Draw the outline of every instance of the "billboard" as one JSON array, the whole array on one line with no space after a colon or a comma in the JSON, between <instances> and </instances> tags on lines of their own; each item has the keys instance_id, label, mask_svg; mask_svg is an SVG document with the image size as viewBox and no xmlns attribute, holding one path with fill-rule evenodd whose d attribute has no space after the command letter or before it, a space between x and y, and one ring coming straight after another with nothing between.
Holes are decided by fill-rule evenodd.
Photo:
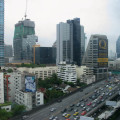
<instances>
[{"instance_id":1,"label":"billboard","mask_svg":"<svg viewBox=\"0 0 120 120\"><path fill-rule=\"evenodd\" d=\"M106 101L106 105L112 106L116 106L117 104L117 102L115 101Z\"/></svg>"},{"instance_id":2,"label":"billboard","mask_svg":"<svg viewBox=\"0 0 120 120\"><path fill-rule=\"evenodd\" d=\"M99 39L98 44L98 67L108 67L108 40L106 39Z\"/></svg>"},{"instance_id":3,"label":"billboard","mask_svg":"<svg viewBox=\"0 0 120 120\"><path fill-rule=\"evenodd\" d=\"M84 116L80 116L80 120L94 120L94 118Z\"/></svg>"},{"instance_id":4,"label":"billboard","mask_svg":"<svg viewBox=\"0 0 120 120\"><path fill-rule=\"evenodd\" d=\"M25 91L28 92L35 92L36 91L36 87L35 76L25 76Z\"/></svg>"}]
</instances>

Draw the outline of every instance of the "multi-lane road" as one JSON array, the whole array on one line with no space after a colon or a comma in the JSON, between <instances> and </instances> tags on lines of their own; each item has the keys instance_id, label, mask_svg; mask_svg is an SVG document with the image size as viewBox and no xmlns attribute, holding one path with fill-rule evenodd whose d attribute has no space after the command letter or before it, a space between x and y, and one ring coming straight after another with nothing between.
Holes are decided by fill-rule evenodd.
<instances>
[{"instance_id":1,"label":"multi-lane road","mask_svg":"<svg viewBox=\"0 0 120 120\"><path fill-rule=\"evenodd\" d=\"M117 90L118 89L117 86L114 85L110 91L106 85L109 83L104 81L107 81L105 80L98 82L93 85L86 88L81 92L80 91L70 96L67 96L69 97L63 99L62 102L55 103L46 107L46 108L39 110L36 112L32 114L30 114L28 118L25 119L28 120L49 120L51 116L57 116L59 120L65 120L65 117L63 117L61 111L66 108L67 109L66 113L68 113L72 116L68 117L72 120L74 119L73 114L74 114L74 110L77 109L78 109L79 115L80 117L80 115L83 111L83 106L82 108L81 104L84 104L85 110L88 108L91 108L89 109L91 110L86 113L89 114L89 112L92 111L97 108L97 103L96 106L92 106L93 104L93 102L94 100L90 98L90 96L94 96L95 92L95 90L99 91L99 96L97 96L97 98L98 100L100 96L104 93L104 95L107 91L109 93L107 94L112 93L113 95L113 91ZM103 101L99 104L99 106L107 99L112 96L110 95L107 96L109 97L103 97ZM68 110L72 104L74 104L73 108L75 109L71 111L68 111ZM50 110L53 108L57 109L56 110L52 112ZM91 102L92 104L92 105L88 106L87 104ZM78 108L76 105L78 103L80 103L80 105ZM82 98L83 100L80 102L80 101ZM111 80L111 81L115 81L113 80L115 79ZM104 89L101 89L102 88Z\"/></svg>"}]
</instances>

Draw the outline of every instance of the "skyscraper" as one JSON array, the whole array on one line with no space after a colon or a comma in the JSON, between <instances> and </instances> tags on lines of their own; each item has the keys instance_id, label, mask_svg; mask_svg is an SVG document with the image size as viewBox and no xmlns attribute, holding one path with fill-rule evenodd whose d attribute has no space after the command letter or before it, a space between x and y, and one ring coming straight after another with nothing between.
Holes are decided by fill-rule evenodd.
<instances>
[{"instance_id":1,"label":"skyscraper","mask_svg":"<svg viewBox=\"0 0 120 120\"><path fill-rule=\"evenodd\" d=\"M13 55L12 45L4 45L5 57L12 57Z\"/></svg>"},{"instance_id":2,"label":"skyscraper","mask_svg":"<svg viewBox=\"0 0 120 120\"><path fill-rule=\"evenodd\" d=\"M4 0L0 0L0 66L3 66L4 64Z\"/></svg>"},{"instance_id":3,"label":"skyscraper","mask_svg":"<svg viewBox=\"0 0 120 120\"><path fill-rule=\"evenodd\" d=\"M107 78L108 64L108 40L106 36L104 35L92 35L90 38L90 40L88 44L87 49L83 58L82 64L87 66L88 67L93 68L94 72L95 76L96 74L96 79L98 80L102 79Z\"/></svg>"},{"instance_id":4,"label":"skyscraper","mask_svg":"<svg viewBox=\"0 0 120 120\"><path fill-rule=\"evenodd\" d=\"M30 19L26 19L22 21L19 21L15 26L14 38L13 42L14 52L14 59L17 60L32 60L32 49L33 45L35 45L38 39L36 35L35 37L35 26L34 22L29 20Z\"/></svg>"},{"instance_id":5,"label":"skyscraper","mask_svg":"<svg viewBox=\"0 0 120 120\"><path fill-rule=\"evenodd\" d=\"M117 58L120 58L120 36L119 36L117 41L116 44L116 48Z\"/></svg>"},{"instance_id":6,"label":"skyscraper","mask_svg":"<svg viewBox=\"0 0 120 120\"><path fill-rule=\"evenodd\" d=\"M84 27L82 26L80 26L80 18L76 18L72 20L67 20L67 23L61 23L57 25L57 64L58 64L63 61L70 62L74 62L76 65L81 66L82 58L83 55L85 50L84 51L85 47L85 40Z\"/></svg>"},{"instance_id":7,"label":"skyscraper","mask_svg":"<svg viewBox=\"0 0 120 120\"><path fill-rule=\"evenodd\" d=\"M73 48L72 47L73 51L73 62L74 62L79 66L81 66L82 59L81 54L81 29L80 22L80 18L76 18L72 20L67 20L67 22L70 26L70 38L72 42L71 44Z\"/></svg>"}]
</instances>

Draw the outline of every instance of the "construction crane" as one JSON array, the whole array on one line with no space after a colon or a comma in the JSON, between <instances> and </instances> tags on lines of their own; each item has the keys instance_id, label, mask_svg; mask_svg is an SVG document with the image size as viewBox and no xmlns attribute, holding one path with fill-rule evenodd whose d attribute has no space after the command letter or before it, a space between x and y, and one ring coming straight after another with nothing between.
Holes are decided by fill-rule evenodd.
<instances>
[{"instance_id":1,"label":"construction crane","mask_svg":"<svg viewBox=\"0 0 120 120\"><path fill-rule=\"evenodd\" d=\"M27 14L27 10L28 0L26 0L26 5L25 12L25 16L24 16L26 20Z\"/></svg>"}]
</instances>

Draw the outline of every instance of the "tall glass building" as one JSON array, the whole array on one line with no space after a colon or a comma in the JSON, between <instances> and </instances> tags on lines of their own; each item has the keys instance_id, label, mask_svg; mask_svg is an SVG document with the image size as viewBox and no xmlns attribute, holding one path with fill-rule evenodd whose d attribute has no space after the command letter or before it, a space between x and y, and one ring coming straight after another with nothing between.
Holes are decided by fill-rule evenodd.
<instances>
[{"instance_id":1,"label":"tall glass building","mask_svg":"<svg viewBox=\"0 0 120 120\"><path fill-rule=\"evenodd\" d=\"M3 66L4 64L4 0L0 0L0 66Z\"/></svg>"}]
</instances>

